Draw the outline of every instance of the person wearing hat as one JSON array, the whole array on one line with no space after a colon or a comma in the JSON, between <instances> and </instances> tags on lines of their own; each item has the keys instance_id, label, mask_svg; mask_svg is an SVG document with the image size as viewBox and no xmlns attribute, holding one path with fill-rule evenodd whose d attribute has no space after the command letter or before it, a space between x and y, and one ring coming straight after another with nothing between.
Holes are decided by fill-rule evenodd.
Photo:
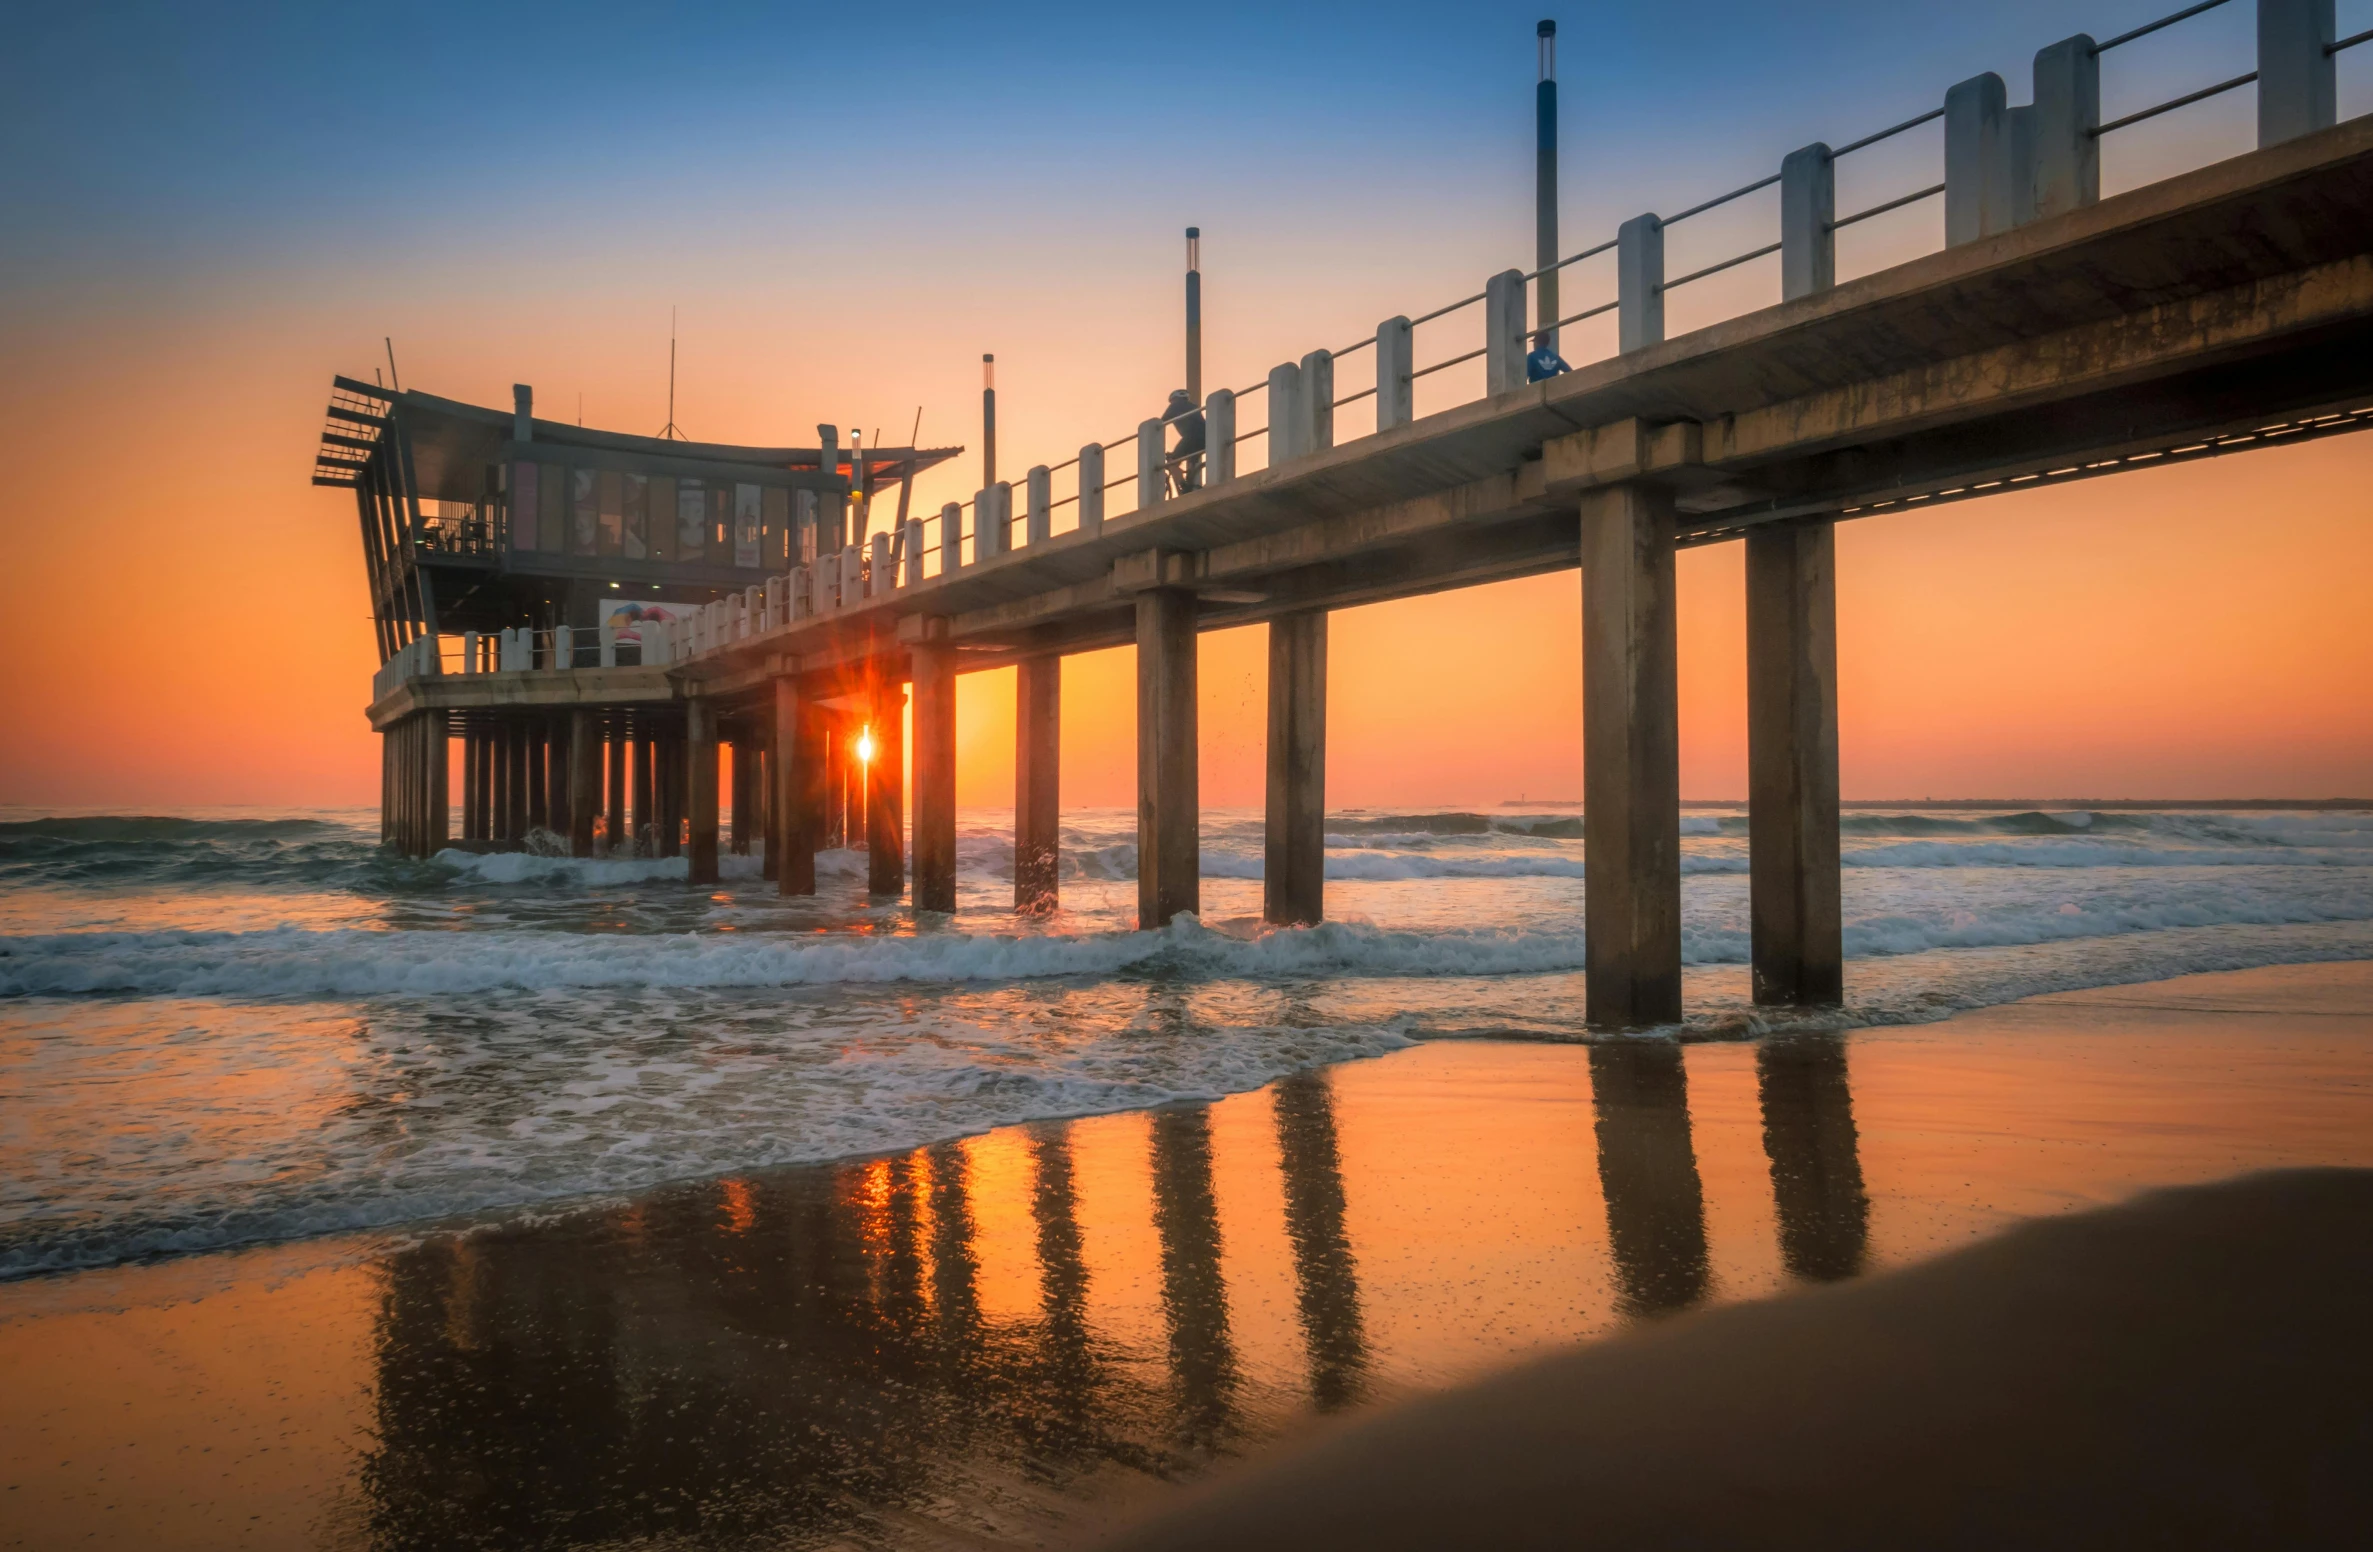
<instances>
[{"instance_id":1,"label":"person wearing hat","mask_svg":"<svg viewBox=\"0 0 2373 1552\"><path fill-rule=\"evenodd\" d=\"M1204 416L1182 387L1172 391L1162 419L1177 432L1177 443L1171 450L1168 462L1174 493L1183 494L1198 488L1201 456L1205 449L1206 432Z\"/></svg>"},{"instance_id":2,"label":"person wearing hat","mask_svg":"<svg viewBox=\"0 0 2373 1552\"><path fill-rule=\"evenodd\" d=\"M1571 370L1554 348L1546 332L1534 335L1534 348L1526 358L1527 382L1539 382Z\"/></svg>"}]
</instances>

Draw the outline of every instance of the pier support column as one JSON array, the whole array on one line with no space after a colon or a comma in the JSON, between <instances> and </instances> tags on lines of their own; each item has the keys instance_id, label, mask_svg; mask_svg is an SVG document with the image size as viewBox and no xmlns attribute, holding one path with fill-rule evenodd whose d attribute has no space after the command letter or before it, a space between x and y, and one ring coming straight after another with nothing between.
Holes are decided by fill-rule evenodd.
<instances>
[{"instance_id":1,"label":"pier support column","mask_svg":"<svg viewBox=\"0 0 2373 1552\"><path fill-rule=\"evenodd\" d=\"M1586 977L1587 1019L1594 1028L1633 1028L1677 1022L1681 1015L1681 970L1674 512L1670 493L1644 485L1623 485L1596 494L1582 509Z\"/></svg>"},{"instance_id":2,"label":"pier support column","mask_svg":"<svg viewBox=\"0 0 2373 1552\"><path fill-rule=\"evenodd\" d=\"M1326 666L1328 618L1324 610L1310 610L1270 621L1269 649L1264 889L1264 919L1278 925L1311 925L1323 920L1324 884Z\"/></svg>"},{"instance_id":3,"label":"pier support column","mask_svg":"<svg viewBox=\"0 0 2373 1552\"><path fill-rule=\"evenodd\" d=\"M594 855L595 819L601 808L603 767L597 713L590 709L572 710L569 723L568 798L570 852L573 857L588 858Z\"/></svg>"},{"instance_id":4,"label":"pier support column","mask_svg":"<svg viewBox=\"0 0 2373 1552\"><path fill-rule=\"evenodd\" d=\"M693 884L713 884L719 880L718 727L716 706L711 702L696 695L687 702L686 771L689 864L688 879Z\"/></svg>"},{"instance_id":5,"label":"pier support column","mask_svg":"<svg viewBox=\"0 0 2373 1552\"><path fill-rule=\"evenodd\" d=\"M772 770L777 837L776 879L780 896L813 895L816 891L815 856L821 830L823 742L818 714L793 677L785 676L774 681L774 744Z\"/></svg>"},{"instance_id":6,"label":"pier support column","mask_svg":"<svg viewBox=\"0 0 2373 1552\"><path fill-rule=\"evenodd\" d=\"M912 647L913 702L914 908L919 911L952 912L956 905L956 843L955 802L956 743L955 652L947 642L945 620L926 620L926 639Z\"/></svg>"},{"instance_id":7,"label":"pier support column","mask_svg":"<svg viewBox=\"0 0 2373 1552\"><path fill-rule=\"evenodd\" d=\"M846 767L848 753L844 729L840 717L824 712L821 717L823 735L820 752L823 792L818 843L820 849L838 848L846 844L848 832L846 808Z\"/></svg>"},{"instance_id":8,"label":"pier support column","mask_svg":"<svg viewBox=\"0 0 2373 1552\"><path fill-rule=\"evenodd\" d=\"M1834 522L1816 520L1754 527L1745 539L1751 922L1753 997L1758 1004L1835 1004L1843 1000L1836 683Z\"/></svg>"},{"instance_id":9,"label":"pier support column","mask_svg":"<svg viewBox=\"0 0 2373 1552\"><path fill-rule=\"evenodd\" d=\"M753 801L758 807L762 863L761 876L767 883L779 880L782 850L780 826L781 810L776 798L774 739L770 731L766 737L753 743Z\"/></svg>"},{"instance_id":10,"label":"pier support column","mask_svg":"<svg viewBox=\"0 0 2373 1552\"><path fill-rule=\"evenodd\" d=\"M571 812L573 789L569 773L571 742L566 731L568 725L565 719L554 717L542 723L546 748L547 824L557 837L573 837L574 823Z\"/></svg>"},{"instance_id":11,"label":"pier support column","mask_svg":"<svg viewBox=\"0 0 2373 1552\"><path fill-rule=\"evenodd\" d=\"M654 775L655 755L653 738L647 730L638 730L629 754L631 777L631 850L637 854L649 854L656 847L657 823Z\"/></svg>"},{"instance_id":12,"label":"pier support column","mask_svg":"<svg viewBox=\"0 0 2373 1552\"><path fill-rule=\"evenodd\" d=\"M525 823L522 840L528 830L550 828L547 728L542 718L530 718L523 723L522 736L526 754L525 779Z\"/></svg>"},{"instance_id":13,"label":"pier support column","mask_svg":"<svg viewBox=\"0 0 2373 1552\"><path fill-rule=\"evenodd\" d=\"M1139 929L1159 929L1181 913L1199 911L1199 831L1196 600L1191 591L1159 586L1136 595L1138 739L1138 813Z\"/></svg>"},{"instance_id":14,"label":"pier support column","mask_svg":"<svg viewBox=\"0 0 2373 1552\"><path fill-rule=\"evenodd\" d=\"M618 730L610 733L604 744L606 797L604 823L606 848L611 855L624 856L632 854L627 825L627 744L624 731Z\"/></svg>"},{"instance_id":15,"label":"pier support column","mask_svg":"<svg viewBox=\"0 0 2373 1552\"><path fill-rule=\"evenodd\" d=\"M532 753L529 728L524 720L515 719L504 730L508 771L505 826L502 838L515 844L523 842L531 823L534 805L531 796Z\"/></svg>"},{"instance_id":16,"label":"pier support column","mask_svg":"<svg viewBox=\"0 0 2373 1552\"><path fill-rule=\"evenodd\" d=\"M872 757L865 765L869 894L896 898L906 887L904 797L904 722L906 695L898 679L884 678L875 682L871 702Z\"/></svg>"},{"instance_id":17,"label":"pier support column","mask_svg":"<svg viewBox=\"0 0 2373 1552\"><path fill-rule=\"evenodd\" d=\"M1059 797L1061 656L1051 654L1024 659L1017 664L1014 874L1016 911L1028 913L1051 912L1059 905Z\"/></svg>"}]
</instances>

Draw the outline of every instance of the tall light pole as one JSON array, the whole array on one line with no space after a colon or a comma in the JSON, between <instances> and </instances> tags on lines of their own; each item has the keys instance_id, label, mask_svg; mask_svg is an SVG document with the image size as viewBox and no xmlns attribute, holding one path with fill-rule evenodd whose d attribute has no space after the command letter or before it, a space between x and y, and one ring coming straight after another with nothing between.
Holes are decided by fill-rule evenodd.
<instances>
[{"instance_id":1,"label":"tall light pole","mask_svg":"<svg viewBox=\"0 0 2373 1552\"><path fill-rule=\"evenodd\" d=\"M1186 332L1186 390L1191 402L1199 408L1202 403L1201 374L1201 282L1199 266L1199 227L1185 228L1186 245L1185 306Z\"/></svg>"},{"instance_id":2,"label":"tall light pole","mask_svg":"<svg viewBox=\"0 0 2373 1552\"><path fill-rule=\"evenodd\" d=\"M1537 329L1548 349L1555 350L1557 343L1553 326L1559 317L1557 264L1558 256L1557 91L1555 68L1555 22L1544 18L1537 26L1539 76L1536 92L1537 140L1536 165L1536 262L1540 272L1536 287Z\"/></svg>"},{"instance_id":3,"label":"tall light pole","mask_svg":"<svg viewBox=\"0 0 2373 1552\"><path fill-rule=\"evenodd\" d=\"M983 353L983 449L984 461L983 490L996 484L996 402L994 378L994 358L992 353Z\"/></svg>"}]
</instances>

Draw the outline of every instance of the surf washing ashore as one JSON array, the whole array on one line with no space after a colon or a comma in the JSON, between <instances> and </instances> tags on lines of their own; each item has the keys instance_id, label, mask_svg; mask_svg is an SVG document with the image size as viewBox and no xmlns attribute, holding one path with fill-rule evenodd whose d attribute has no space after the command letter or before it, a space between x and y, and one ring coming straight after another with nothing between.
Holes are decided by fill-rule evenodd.
<instances>
[{"instance_id":1,"label":"surf washing ashore","mask_svg":"<svg viewBox=\"0 0 2373 1552\"><path fill-rule=\"evenodd\" d=\"M1580 1040L1583 856L1573 808L1512 807L1484 812L1339 813L1330 822L1327 925L1279 931L1259 925L1260 816L1206 815L1204 918L1134 932L1132 814L1086 810L1064 816L1065 911L1039 922L1012 915L1008 815L967 814L961 910L943 919L867 901L860 855L825 853L818 897L782 899L739 857L719 887L688 890L681 860L581 860L531 853L392 858L367 812L205 813L172 818L0 814L0 1279L557 1203L758 1169L911 1149L1019 1123L1215 1099L1301 1071L1456 1036ZM2365 811L1857 811L1844 818L1848 1008L1791 1027L1914 1023L2046 992L2280 963L2373 958L2373 814ZM1745 818L1710 807L1684 816L1688 1039L1753 1035L1771 1027L1748 1004Z\"/></svg>"}]
</instances>

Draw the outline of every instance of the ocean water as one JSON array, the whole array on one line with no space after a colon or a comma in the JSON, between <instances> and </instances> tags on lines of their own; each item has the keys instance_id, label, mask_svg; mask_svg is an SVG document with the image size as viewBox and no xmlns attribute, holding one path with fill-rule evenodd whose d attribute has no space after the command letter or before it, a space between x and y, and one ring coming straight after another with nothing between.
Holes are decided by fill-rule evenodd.
<instances>
[{"instance_id":1,"label":"ocean water","mask_svg":"<svg viewBox=\"0 0 2373 1552\"><path fill-rule=\"evenodd\" d=\"M868 902L858 853L826 853L815 900L779 900L752 858L728 857L722 886L690 889L683 861L589 860L526 853L407 861L381 853L371 811L213 812L166 818L0 812L0 1279L551 1204L772 1165L898 1150L1009 1124L1241 1092L1298 1069L1461 1035L1582 1039L1582 844L1577 810L1513 807L1482 812L1337 813L1328 844L1328 924L1303 931L1260 926L1260 816L1219 810L1204 816L1204 915L1157 933L1135 932L1132 815L1118 810L1066 814L1063 912L1037 921L1012 916L1009 813L961 816L959 913L919 921L901 905ZM2357 812L1853 812L1844 820L1848 1008L1825 1024L1916 1021L2047 991L2273 963L2373 957L2373 814ZM1768 1027L1748 1005L1746 823L1736 811L1690 810L1683 823L1686 1038L1743 1038Z\"/></svg>"}]
</instances>

